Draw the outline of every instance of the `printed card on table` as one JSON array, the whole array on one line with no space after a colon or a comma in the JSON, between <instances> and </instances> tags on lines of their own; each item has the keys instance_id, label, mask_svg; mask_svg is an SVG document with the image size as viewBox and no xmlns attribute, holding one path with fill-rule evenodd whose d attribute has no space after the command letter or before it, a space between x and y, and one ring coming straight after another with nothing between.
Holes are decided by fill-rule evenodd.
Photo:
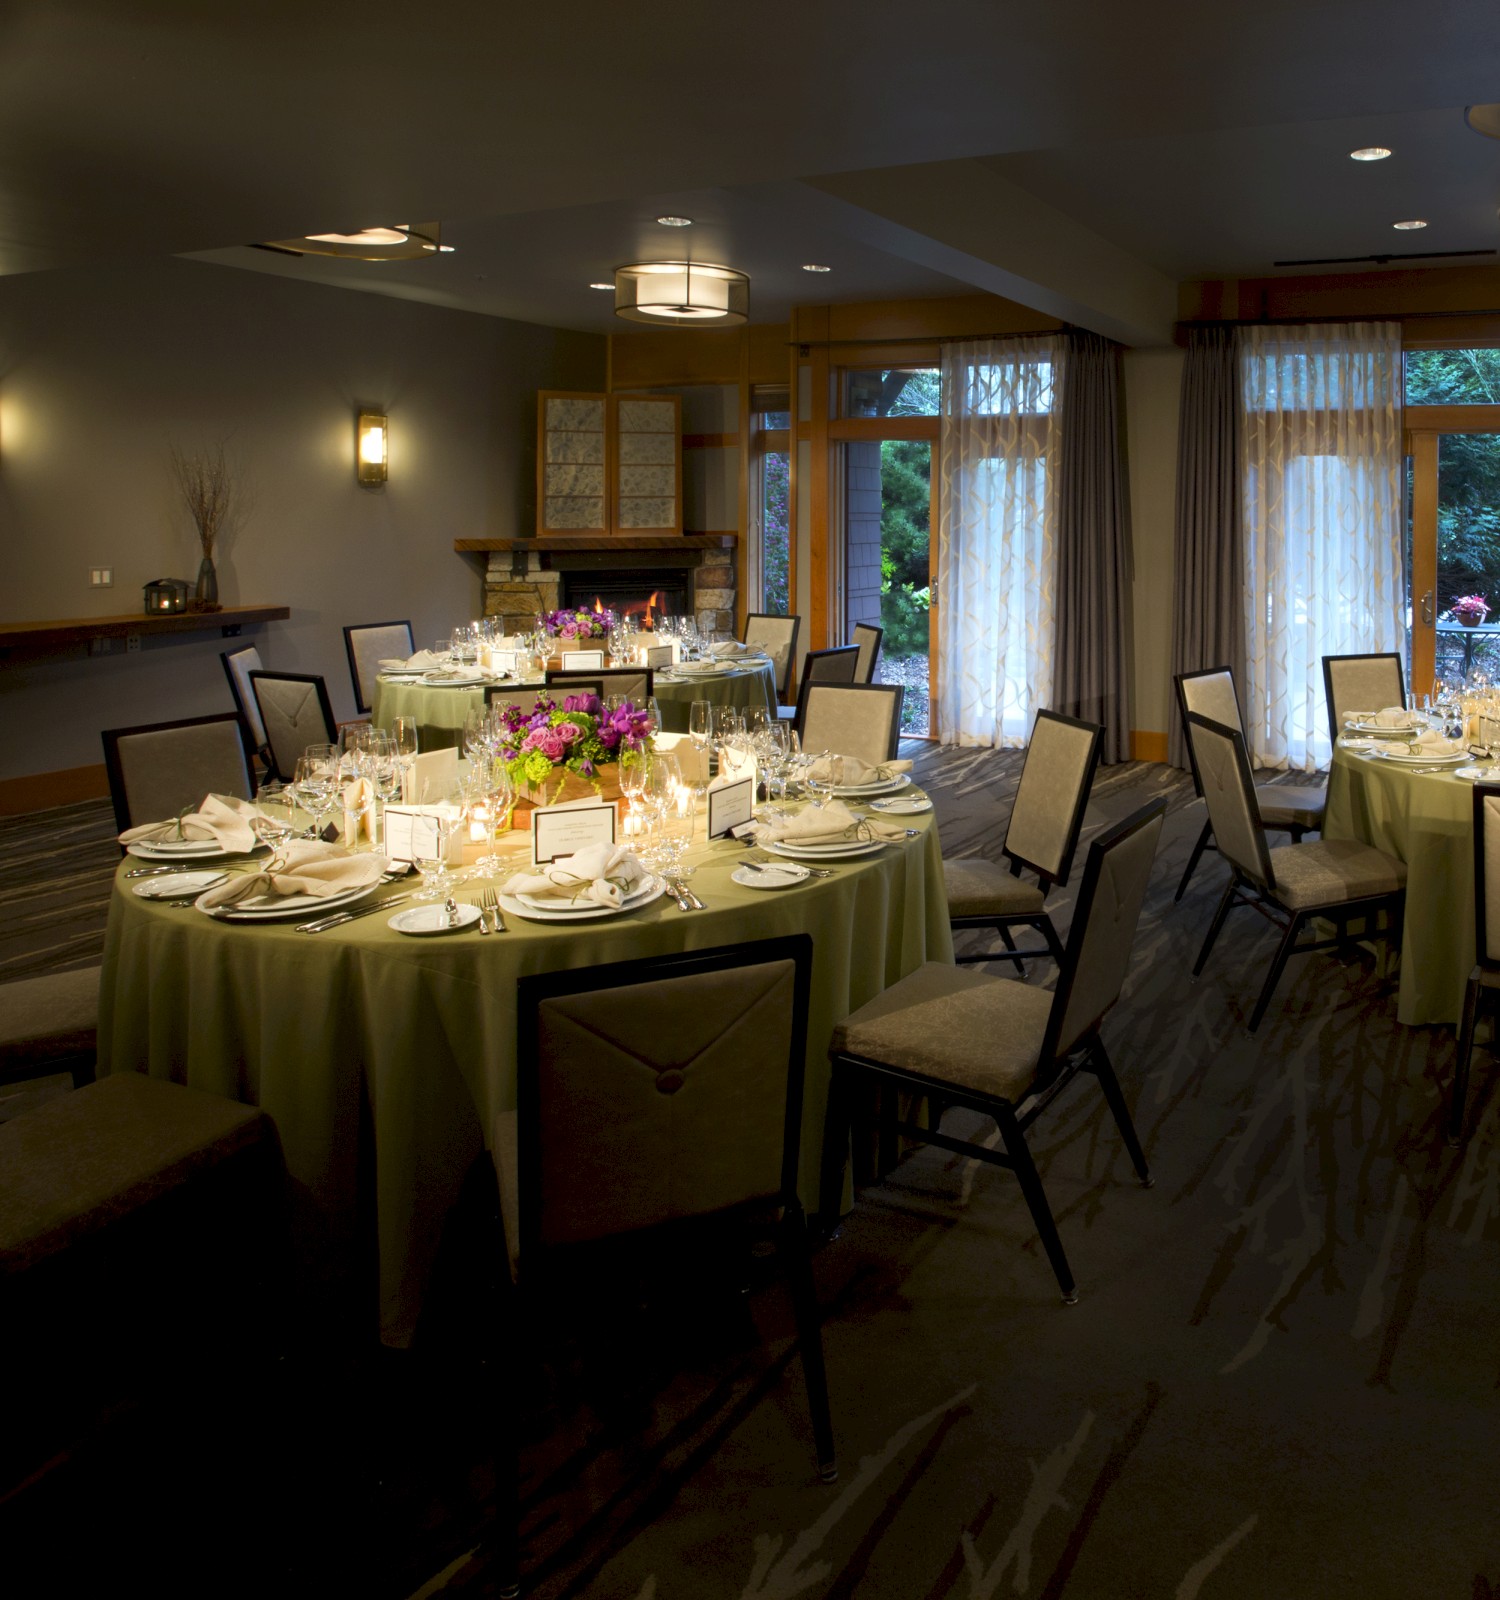
<instances>
[{"instance_id":1,"label":"printed card on table","mask_svg":"<svg viewBox=\"0 0 1500 1600\"><path fill-rule=\"evenodd\" d=\"M517 669L517 651L513 649L493 649L490 653L490 670L494 673L514 674Z\"/></svg>"},{"instance_id":2,"label":"printed card on table","mask_svg":"<svg viewBox=\"0 0 1500 1600\"><path fill-rule=\"evenodd\" d=\"M710 840L723 836L752 819L755 795L754 779L747 778L736 781L714 783L707 791L708 812L707 835Z\"/></svg>"},{"instance_id":3,"label":"printed card on table","mask_svg":"<svg viewBox=\"0 0 1500 1600\"><path fill-rule=\"evenodd\" d=\"M462 861L464 840L458 807L444 805L422 806L400 806L393 804L386 807L383 814L385 836L383 852L391 862L411 864L425 856L429 859L434 846L438 819L445 819L449 825L446 859L452 865Z\"/></svg>"},{"instance_id":4,"label":"printed card on table","mask_svg":"<svg viewBox=\"0 0 1500 1600\"><path fill-rule=\"evenodd\" d=\"M607 802L585 800L555 806L538 808L532 812L532 854L535 865L542 865L596 845L615 842L617 815L615 806Z\"/></svg>"},{"instance_id":5,"label":"printed card on table","mask_svg":"<svg viewBox=\"0 0 1500 1600\"><path fill-rule=\"evenodd\" d=\"M675 662L675 650L672 643L659 646L645 646L638 651L638 663L646 668L657 669L670 668Z\"/></svg>"},{"instance_id":6,"label":"printed card on table","mask_svg":"<svg viewBox=\"0 0 1500 1600\"><path fill-rule=\"evenodd\" d=\"M567 671L597 669L602 669L605 665L604 652L597 650L588 651L563 651L561 655L561 668Z\"/></svg>"}]
</instances>

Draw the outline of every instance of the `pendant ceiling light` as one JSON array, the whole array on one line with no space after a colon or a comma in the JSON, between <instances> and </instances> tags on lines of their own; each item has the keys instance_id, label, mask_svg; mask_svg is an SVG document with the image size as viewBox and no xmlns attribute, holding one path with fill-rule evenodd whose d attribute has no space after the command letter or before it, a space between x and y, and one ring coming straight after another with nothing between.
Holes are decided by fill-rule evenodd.
<instances>
[{"instance_id":1,"label":"pendant ceiling light","mask_svg":"<svg viewBox=\"0 0 1500 1600\"><path fill-rule=\"evenodd\" d=\"M450 253L450 247L441 246L440 223L429 222L369 228L347 232L329 232L261 244L259 248L295 255L314 255L370 261L419 259L440 253Z\"/></svg>"},{"instance_id":2,"label":"pendant ceiling light","mask_svg":"<svg viewBox=\"0 0 1500 1600\"><path fill-rule=\"evenodd\" d=\"M618 267L615 273L615 312L624 319L647 324L685 326L729 326L747 322L749 276L729 268L694 262L677 261L634 264Z\"/></svg>"},{"instance_id":3,"label":"pendant ceiling light","mask_svg":"<svg viewBox=\"0 0 1500 1600\"><path fill-rule=\"evenodd\" d=\"M1491 138L1500 138L1500 102L1467 106L1465 116L1468 125L1474 130Z\"/></svg>"}]
</instances>

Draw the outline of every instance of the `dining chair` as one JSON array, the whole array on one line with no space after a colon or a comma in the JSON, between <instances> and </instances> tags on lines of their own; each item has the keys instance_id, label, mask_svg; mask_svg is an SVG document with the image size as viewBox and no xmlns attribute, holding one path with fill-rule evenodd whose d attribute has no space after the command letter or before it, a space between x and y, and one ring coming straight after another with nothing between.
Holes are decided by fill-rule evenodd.
<instances>
[{"instance_id":1,"label":"dining chair","mask_svg":"<svg viewBox=\"0 0 1500 1600\"><path fill-rule=\"evenodd\" d=\"M795 708L779 707L777 713L779 718L792 721L799 735L802 731L804 707L808 690L813 683L854 683L859 650L857 644L819 650L809 651L804 660Z\"/></svg>"},{"instance_id":2,"label":"dining chair","mask_svg":"<svg viewBox=\"0 0 1500 1600\"><path fill-rule=\"evenodd\" d=\"M750 612L746 616L742 642L763 649L772 660L778 699L784 703L790 699L792 678L801 618L795 614L786 616Z\"/></svg>"},{"instance_id":3,"label":"dining chair","mask_svg":"<svg viewBox=\"0 0 1500 1600\"><path fill-rule=\"evenodd\" d=\"M1001 851L1007 865L982 857L943 858L943 872L952 929L995 929L1006 949L954 956L960 965L1012 960L1023 975L1025 958L1047 956L1060 961L1064 950L1044 905L1052 887L1067 885L1097 763L1103 728L1042 708L1036 716ZM1031 927L1043 936L1047 948L1017 950L1010 930L1017 927ZM1024 870L1037 874L1035 885L1020 876Z\"/></svg>"},{"instance_id":4,"label":"dining chair","mask_svg":"<svg viewBox=\"0 0 1500 1600\"><path fill-rule=\"evenodd\" d=\"M613 694L618 694L629 700L636 709L644 709L653 694L654 672L652 668L628 667L569 670L549 667L545 675L545 683L548 689L555 687L563 691L585 689L602 699Z\"/></svg>"},{"instance_id":5,"label":"dining chair","mask_svg":"<svg viewBox=\"0 0 1500 1600\"><path fill-rule=\"evenodd\" d=\"M496 1162L506 1212L504 1250L512 1260L517 1304L523 1317L538 1286L575 1273L578 1252L599 1241L653 1238L670 1246L696 1218L768 1220L790 1283L820 1476L834 1482L836 1467L819 1319L798 1184L812 941L805 933L729 946L520 977L517 986L517 1130L514 1171L507 1178L504 1152ZM496 1531L502 1593L518 1592L514 1457L507 1462Z\"/></svg>"},{"instance_id":6,"label":"dining chair","mask_svg":"<svg viewBox=\"0 0 1500 1600\"><path fill-rule=\"evenodd\" d=\"M484 702L487 709L497 706L513 706L519 708L529 716L534 710L541 691L537 686L517 687L490 684L484 687Z\"/></svg>"},{"instance_id":7,"label":"dining chair","mask_svg":"<svg viewBox=\"0 0 1500 1600\"><path fill-rule=\"evenodd\" d=\"M249 673L252 693L265 727L274 774L285 783L294 778L297 760L309 744L338 742L338 731L325 681L321 675L263 672Z\"/></svg>"},{"instance_id":8,"label":"dining chair","mask_svg":"<svg viewBox=\"0 0 1500 1600\"><path fill-rule=\"evenodd\" d=\"M1327 792L1319 786L1257 785L1254 792L1261 825L1266 831L1286 831L1294 843L1301 842L1305 833L1321 831ZM1191 711L1243 732L1243 722L1231 668L1222 666L1177 675L1174 679L1180 712L1184 722ZM1212 824L1206 817L1188 860L1174 899L1180 901L1205 849L1212 849ZM1196 794L1201 798L1202 790L1191 745L1188 749Z\"/></svg>"},{"instance_id":9,"label":"dining chair","mask_svg":"<svg viewBox=\"0 0 1500 1600\"><path fill-rule=\"evenodd\" d=\"M248 729L238 713L225 713L101 732L107 779L118 830L175 817L185 809L196 809L209 792L249 799L255 794Z\"/></svg>"},{"instance_id":10,"label":"dining chair","mask_svg":"<svg viewBox=\"0 0 1500 1600\"><path fill-rule=\"evenodd\" d=\"M93 1079L97 1040L100 966L45 972L0 984L0 1086L67 1071L77 1087Z\"/></svg>"},{"instance_id":11,"label":"dining chair","mask_svg":"<svg viewBox=\"0 0 1500 1600\"><path fill-rule=\"evenodd\" d=\"M1366 921L1371 925L1359 938L1380 937L1375 923L1383 911L1385 917L1384 937L1392 950L1399 949L1407 873L1404 863L1356 840L1320 840L1269 848L1259 815L1244 740L1240 730L1189 712L1186 725L1219 853L1231 874L1192 972L1198 978L1229 913L1237 905L1251 906L1284 931L1246 1031L1256 1032L1287 962L1292 955L1348 946L1350 921ZM1299 942L1299 935L1316 919L1335 923L1336 935Z\"/></svg>"},{"instance_id":12,"label":"dining chair","mask_svg":"<svg viewBox=\"0 0 1500 1600\"><path fill-rule=\"evenodd\" d=\"M861 622L852 627L850 642L857 646L860 652L855 671L855 682L865 684L873 682L881 651L883 638L883 627Z\"/></svg>"},{"instance_id":13,"label":"dining chair","mask_svg":"<svg viewBox=\"0 0 1500 1600\"><path fill-rule=\"evenodd\" d=\"M1451 1089L1448 1122L1448 1143L1456 1145L1461 1141L1476 1023L1481 1003L1490 1001L1500 989L1500 785L1484 783L1473 786L1472 854L1474 877L1474 918L1477 961L1467 981Z\"/></svg>"},{"instance_id":14,"label":"dining chair","mask_svg":"<svg viewBox=\"0 0 1500 1600\"><path fill-rule=\"evenodd\" d=\"M903 689L901 685L814 682L804 685L801 735L804 751L826 750L839 754L856 756L873 766L896 758L900 735Z\"/></svg>"},{"instance_id":15,"label":"dining chair","mask_svg":"<svg viewBox=\"0 0 1500 1600\"><path fill-rule=\"evenodd\" d=\"M371 711L381 660L399 658L404 662L416 652L410 620L347 626L342 629L351 673L356 709L363 716Z\"/></svg>"},{"instance_id":16,"label":"dining chair","mask_svg":"<svg viewBox=\"0 0 1500 1600\"><path fill-rule=\"evenodd\" d=\"M926 1097L943 1109L963 1108L991 1118L1000 1132L1002 1147L945 1134L941 1129L897 1121L886 1129L1015 1172L1066 1304L1076 1303L1077 1289L1025 1132L1081 1071L1096 1078L1140 1181L1152 1186L1148 1165L1099 1030L1122 988L1166 810L1166 800L1158 797L1091 843L1066 949L1061 956L1055 992L930 961L836 1025L830 1052L833 1072L822 1170L821 1219L826 1223L839 1213L844 1159L852 1130L864 1121L868 1087L885 1084L902 1094Z\"/></svg>"},{"instance_id":17,"label":"dining chair","mask_svg":"<svg viewBox=\"0 0 1500 1600\"><path fill-rule=\"evenodd\" d=\"M264 670L258 650L253 644L231 651L221 652L220 657L230 688L236 709L246 723L256 755L268 768L270 763L266 748L265 729L250 689L248 674L252 671Z\"/></svg>"},{"instance_id":18,"label":"dining chair","mask_svg":"<svg viewBox=\"0 0 1500 1600\"><path fill-rule=\"evenodd\" d=\"M1344 728L1344 718L1350 711L1363 710L1374 712L1393 707L1405 707L1405 684L1402 656L1395 652L1322 657L1326 704L1332 741L1336 743Z\"/></svg>"}]
</instances>

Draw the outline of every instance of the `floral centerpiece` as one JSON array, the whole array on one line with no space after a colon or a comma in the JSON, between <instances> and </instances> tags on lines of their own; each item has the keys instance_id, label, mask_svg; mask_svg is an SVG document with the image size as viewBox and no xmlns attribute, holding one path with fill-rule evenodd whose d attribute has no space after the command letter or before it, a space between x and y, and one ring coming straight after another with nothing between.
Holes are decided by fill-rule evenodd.
<instances>
[{"instance_id":1,"label":"floral centerpiece","mask_svg":"<svg viewBox=\"0 0 1500 1600\"><path fill-rule=\"evenodd\" d=\"M1483 623L1489 609L1487 601L1477 594L1459 597L1450 608L1452 613L1462 625L1472 627Z\"/></svg>"},{"instance_id":2,"label":"floral centerpiece","mask_svg":"<svg viewBox=\"0 0 1500 1600\"><path fill-rule=\"evenodd\" d=\"M545 613L539 618L542 630L551 637L567 643L583 640L607 640L612 630L619 625L619 615L610 609L567 608Z\"/></svg>"},{"instance_id":3,"label":"floral centerpiece","mask_svg":"<svg viewBox=\"0 0 1500 1600\"><path fill-rule=\"evenodd\" d=\"M607 779L618 793L617 767L649 751L650 714L627 701L614 710L607 710L598 697L588 693L566 696L560 706L552 699L540 694L531 713L518 706L505 706L499 715L503 730L496 753L519 794L526 790L540 804L556 803L573 777L599 796ZM614 774L600 770L615 767Z\"/></svg>"}]
</instances>

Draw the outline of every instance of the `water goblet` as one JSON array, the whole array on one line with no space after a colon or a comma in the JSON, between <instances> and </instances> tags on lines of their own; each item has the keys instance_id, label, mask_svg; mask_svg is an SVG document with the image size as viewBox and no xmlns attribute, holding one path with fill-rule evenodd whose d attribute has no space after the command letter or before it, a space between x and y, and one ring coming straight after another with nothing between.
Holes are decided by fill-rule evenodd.
<instances>
[{"instance_id":1,"label":"water goblet","mask_svg":"<svg viewBox=\"0 0 1500 1600\"><path fill-rule=\"evenodd\" d=\"M453 822L447 816L436 813L424 813L413 818L412 839L413 862L422 878L421 887L413 898L427 902L444 896L451 881L447 872L447 859Z\"/></svg>"}]
</instances>

